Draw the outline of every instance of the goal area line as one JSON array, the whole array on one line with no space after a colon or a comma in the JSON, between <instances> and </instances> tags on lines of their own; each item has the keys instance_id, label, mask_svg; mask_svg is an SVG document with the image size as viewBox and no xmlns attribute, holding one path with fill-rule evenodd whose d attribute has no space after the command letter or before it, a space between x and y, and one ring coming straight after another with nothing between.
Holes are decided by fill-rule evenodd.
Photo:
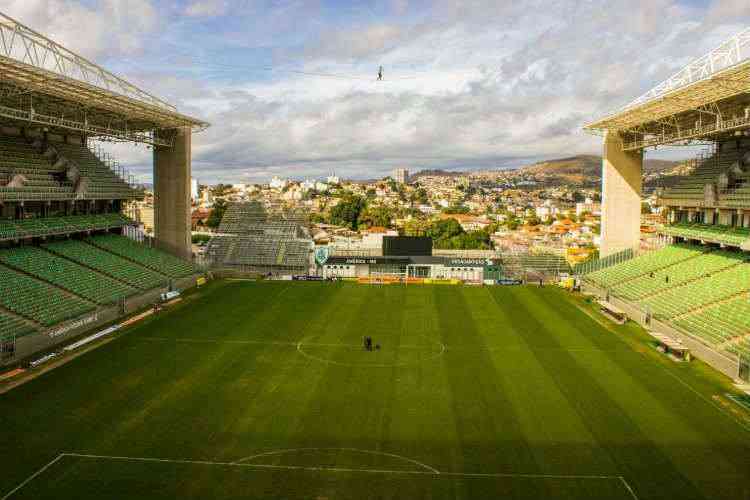
<instances>
[{"instance_id":1,"label":"goal area line","mask_svg":"<svg viewBox=\"0 0 750 500\"><path fill-rule=\"evenodd\" d=\"M629 482L622 475L569 474L509 473L481 473L442 471L430 467L431 470L409 470L366 468L323 466L310 466L267 464L187 459L178 459L91 454L85 453L64 452L58 455L0 498L0 500L9 500L50 468L67 458L90 460L134 462L160 464L193 465L264 470L343 473L382 474L421 476L429 476L437 478L519 479L560 480L617 481L633 500L639 500Z\"/></svg>"}]
</instances>

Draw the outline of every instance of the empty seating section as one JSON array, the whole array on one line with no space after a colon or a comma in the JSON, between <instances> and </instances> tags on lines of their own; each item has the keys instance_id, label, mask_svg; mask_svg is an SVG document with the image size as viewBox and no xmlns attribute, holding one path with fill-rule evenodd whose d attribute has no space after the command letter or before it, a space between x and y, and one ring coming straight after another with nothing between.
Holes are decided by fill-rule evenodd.
<instances>
[{"instance_id":1,"label":"empty seating section","mask_svg":"<svg viewBox=\"0 0 750 500\"><path fill-rule=\"evenodd\" d=\"M735 228L717 225L680 223L669 226L665 226L662 230L665 235L681 237L688 239L721 243L733 246L739 246L750 237L750 228Z\"/></svg>"},{"instance_id":2,"label":"empty seating section","mask_svg":"<svg viewBox=\"0 0 750 500\"><path fill-rule=\"evenodd\" d=\"M52 286L3 266L0 266L0 305L13 312L31 319L45 326L51 326L62 321L74 318L94 309L94 306L85 302L79 298L65 294L64 292Z\"/></svg>"},{"instance_id":3,"label":"empty seating section","mask_svg":"<svg viewBox=\"0 0 750 500\"><path fill-rule=\"evenodd\" d=\"M196 273L192 265L176 257L156 249L147 247L125 237L116 235L94 236L88 240L91 244L128 259L166 275L172 278L180 278L189 276Z\"/></svg>"},{"instance_id":4,"label":"empty seating section","mask_svg":"<svg viewBox=\"0 0 750 500\"><path fill-rule=\"evenodd\" d=\"M88 179L84 197L91 199L125 199L142 197L141 193L133 188L113 171L94 154L88 147L61 143L53 143L52 145L62 157L72 162L78 169L81 176Z\"/></svg>"},{"instance_id":5,"label":"empty seating section","mask_svg":"<svg viewBox=\"0 0 750 500\"><path fill-rule=\"evenodd\" d=\"M584 279L609 289L612 295L632 302L644 311L649 311L653 316L695 336L715 349L750 356L750 264L745 253L682 245L672 245L665 248L587 275Z\"/></svg>"},{"instance_id":6,"label":"empty seating section","mask_svg":"<svg viewBox=\"0 0 750 500\"><path fill-rule=\"evenodd\" d=\"M167 278L155 272L134 263L88 244L80 241L69 240L47 244L43 247L52 252L89 267L115 278L141 290L149 290L166 284Z\"/></svg>"},{"instance_id":7,"label":"empty seating section","mask_svg":"<svg viewBox=\"0 0 750 500\"><path fill-rule=\"evenodd\" d=\"M24 219L20 220L0 219L0 241L53 235L58 234L68 234L78 232L96 230L102 230L122 227L130 223L129 219L120 213L112 213L108 214L81 215Z\"/></svg>"},{"instance_id":8,"label":"empty seating section","mask_svg":"<svg viewBox=\"0 0 750 500\"><path fill-rule=\"evenodd\" d=\"M672 288L667 291L648 298L643 302L657 317L670 318L722 299L727 298L750 289L750 265L744 263L682 286Z\"/></svg>"},{"instance_id":9,"label":"empty seating section","mask_svg":"<svg viewBox=\"0 0 750 500\"><path fill-rule=\"evenodd\" d=\"M742 336L750 335L750 302L747 296L739 296L729 301L720 303L716 305L707 307L694 314L689 315L676 320L675 324L713 344L719 344L730 341Z\"/></svg>"},{"instance_id":10,"label":"empty seating section","mask_svg":"<svg viewBox=\"0 0 750 500\"><path fill-rule=\"evenodd\" d=\"M42 155L22 137L4 136L0 135L0 200L9 201L36 200L61 200L72 199L74 195L72 183L67 182L60 176L53 175L60 173L59 169L54 169L51 161ZM21 184L13 187L8 186L8 182L20 177L22 180Z\"/></svg>"},{"instance_id":11,"label":"empty seating section","mask_svg":"<svg viewBox=\"0 0 750 500\"><path fill-rule=\"evenodd\" d=\"M219 233L236 234L264 234L257 232L261 229L257 225L264 224L267 220L267 214L263 206L258 202L249 202L247 203L229 203L220 223L218 230Z\"/></svg>"},{"instance_id":12,"label":"empty seating section","mask_svg":"<svg viewBox=\"0 0 750 500\"><path fill-rule=\"evenodd\" d=\"M39 278L82 297L102 305L114 303L122 298L126 298L135 294L137 290L113 279L81 266L61 257L56 256L37 247L26 246L0 251L0 261L7 265Z\"/></svg>"},{"instance_id":13,"label":"empty seating section","mask_svg":"<svg viewBox=\"0 0 750 500\"><path fill-rule=\"evenodd\" d=\"M725 169L724 163L719 161L716 155L701 161L693 173L683 178L674 186L666 190L661 196L664 200L687 201L696 201L698 205L702 205L704 200L704 189L706 184L715 183L720 173Z\"/></svg>"},{"instance_id":14,"label":"empty seating section","mask_svg":"<svg viewBox=\"0 0 750 500\"><path fill-rule=\"evenodd\" d=\"M265 237L243 236L219 236L212 238L208 248L208 255L215 264L233 266L280 267L305 268L309 264L310 243L303 240L293 240L271 239Z\"/></svg>"},{"instance_id":15,"label":"empty seating section","mask_svg":"<svg viewBox=\"0 0 750 500\"><path fill-rule=\"evenodd\" d=\"M0 340L7 339L17 338L36 332L37 330L27 322L17 317L11 316L10 314L6 314L0 311Z\"/></svg>"},{"instance_id":16,"label":"empty seating section","mask_svg":"<svg viewBox=\"0 0 750 500\"><path fill-rule=\"evenodd\" d=\"M750 338L746 337L733 344L726 347L726 350L734 354L739 357L740 356L746 361L750 362Z\"/></svg>"},{"instance_id":17,"label":"empty seating section","mask_svg":"<svg viewBox=\"0 0 750 500\"><path fill-rule=\"evenodd\" d=\"M670 245L661 250L647 253L617 265L602 269L586 275L586 279L591 281L600 287L609 288L622 284L624 281L648 274L679 262L701 255L703 251L702 247L685 245Z\"/></svg>"},{"instance_id":18,"label":"empty seating section","mask_svg":"<svg viewBox=\"0 0 750 500\"><path fill-rule=\"evenodd\" d=\"M614 286L611 290L611 294L630 300L638 300L643 298L714 273L741 263L743 259L735 253L722 251L711 252L677 263L673 265L645 275Z\"/></svg>"}]
</instances>

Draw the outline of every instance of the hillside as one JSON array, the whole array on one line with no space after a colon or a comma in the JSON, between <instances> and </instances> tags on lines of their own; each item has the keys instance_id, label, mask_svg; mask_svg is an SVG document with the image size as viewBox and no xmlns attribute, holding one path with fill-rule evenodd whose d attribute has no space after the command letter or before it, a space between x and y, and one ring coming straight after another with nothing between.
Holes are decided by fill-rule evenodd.
<instances>
[{"instance_id":1,"label":"hillside","mask_svg":"<svg viewBox=\"0 0 750 500\"><path fill-rule=\"evenodd\" d=\"M601 180L601 173L602 157L595 155L580 155L571 157L551 160L537 163L518 169L519 173L532 175L546 184L570 184L585 185L598 184ZM652 159L646 159L644 163L644 176L649 177L664 175L682 165L684 161L675 161Z\"/></svg>"}]
</instances>

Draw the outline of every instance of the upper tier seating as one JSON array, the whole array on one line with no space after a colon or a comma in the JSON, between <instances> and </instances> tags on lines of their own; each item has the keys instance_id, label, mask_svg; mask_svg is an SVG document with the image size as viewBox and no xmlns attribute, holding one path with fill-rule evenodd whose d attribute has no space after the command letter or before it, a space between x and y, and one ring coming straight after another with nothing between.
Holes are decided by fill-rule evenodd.
<instances>
[{"instance_id":1,"label":"upper tier seating","mask_svg":"<svg viewBox=\"0 0 750 500\"><path fill-rule=\"evenodd\" d=\"M267 214L263 206L258 202L249 202L245 203L229 203L220 223L218 230L219 233L242 234L262 234L256 226L259 224L264 224L267 220Z\"/></svg>"},{"instance_id":2,"label":"upper tier seating","mask_svg":"<svg viewBox=\"0 0 750 500\"><path fill-rule=\"evenodd\" d=\"M734 253L717 251L704 254L675 264L670 266L634 279L615 286L611 290L613 295L630 300L637 300L714 273L741 263L743 258Z\"/></svg>"},{"instance_id":3,"label":"upper tier seating","mask_svg":"<svg viewBox=\"0 0 750 500\"><path fill-rule=\"evenodd\" d=\"M693 200L700 201L704 200L704 188L706 184L712 183L716 182L720 173L724 171L727 167L725 161L720 161L717 156L713 156L702 161L698 166L693 173L683 178L674 186L664 191L661 197L666 200ZM731 153L736 156L736 152Z\"/></svg>"},{"instance_id":4,"label":"upper tier seating","mask_svg":"<svg viewBox=\"0 0 750 500\"><path fill-rule=\"evenodd\" d=\"M0 340L12 338L14 336L17 338L36 332L38 330L23 320L0 311Z\"/></svg>"},{"instance_id":5,"label":"upper tier seating","mask_svg":"<svg viewBox=\"0 0 750 500\"><path fill-rule=\"evenodd\" d=\"M750 229L746 228L735 228L726 226L692 223L680 223L669 226L665 226L662 230L665 235L682 237L688 239L721 243L732 246L739 246L750 237Z\"/></svg>"},{"instance_id":6,"label":"upper tier seating","mask_svg":"<svg viewBox=\"0 0 750 500\"><path fill-rule=\"evenodd\" d=\"M196 272L192 265L176 257L156 249L147 247L123 236L111 235L96 236L89 239L88 242L96 246L123 257L136 262L148 268L155 270L172 278L180 278L190 276Z\"/></svg>"},{"instance_id":7,"label":"upper tier seating","mask_svg":"<svg viewBox=\"0 0 750 500\"><path fill-rule=\"evenodd\" d=\"M122 298L126 298L137 293L136 289L121 283L116 280L95 272L61 257L56 256L39 248L27 246L0 251L0 260L7 265L28 273L101 305L115 303Z\"/></svg>"},{"instance_id":8,"label":"upper tier seating","mask_svg":"<svg viewBox=\"0 0 750 500\"><path fill-rule=\"evenodd\" d=\"M80 172L81 176L88 178L89 182L85 191L85 198L110 199L141 198L141 193L131 187L96 156L88 147L53 142L52 146L59 152L61 156L73 162Z\"/></svg>"},{"instance_id":9,"label":"upper tier seating","mask_svg":"<svg viewBox=\"0 0 750 500\"><path fill-rule=\"evenodd\" d=\"M673 264L702 255L703 247L686 245L671 245L659 251L650 252L616 265L587 274L586 279L591 281L601 287L610 288L621 284L625 281L654 272Z\"/></svg>"},{"instance_id":10,"label":"upper tier seating","mask_svg":"<svg viewBox=\"0 0 750 500\"><path fill-rule=\"evenodd\" d=\"M44 247L50 251L89 267L115 278L141 290L147 290L166 285L167 278L155 272L122 258L83 242L72 240L44 244Z\"/></svg>"},{"instance_id":11,"label":"upper tier seating","mask_svg":"<svg viewBox=\"0 0 750 500\"><path fill-rule=\"evenodd\" d=\"M55 169L50 160L41 155L37 150L22 137L6 136L0 135L0 200L11 201L34 200L65 200L74 198L73 186L70 182L66 182L60 169ZM21 186L10 187L7 184L18 176L22 176L24 180Z\"/></svg>"},{"instance_id":12,"label":"upper tier seating","mask_svg":"<svg viewBox=\"0 0 750 500\"><path fill-rule=\"evenodd\" d=\"M0 241L53 235L58 234L69 234L77 232L108 229L122 227L130 223L129 219L119 212L109 214L83 215L24 219L22 220L0 219Z\"/></svg>"},{"instance_id":13,"label":"upper tier seating","mask_svg":"<svg viewBox=\"0 0 750 500\"><path fill-rule=\"evenodd\" d=\"M0 304L9 310L38 322L44 326L51 326L62 321L74 318L94 309L93 306L76 297L68 295L54 287L0 265Z\"/></svg>"}]
</instances>

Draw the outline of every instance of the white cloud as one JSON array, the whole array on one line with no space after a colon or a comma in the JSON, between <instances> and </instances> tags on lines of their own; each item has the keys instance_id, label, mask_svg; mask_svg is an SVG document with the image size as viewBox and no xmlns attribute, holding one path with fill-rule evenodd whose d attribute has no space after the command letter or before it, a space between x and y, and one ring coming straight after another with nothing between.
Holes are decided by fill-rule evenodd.
<instances>
[{"instance_id":1,"label":"white cloud","mask_svg":"<svg viewBox=\"0 0 750 500\"><path fill-rule=\"evenodd\" d=\"M225 13L227 6L225 0L198 0L190 3L185 10L185 15L193 17L212 17L221 15Z\"/></svg>"},{"instance_id":2,"label":"white cloud","mask_svg":"<svg viewBox=\"0 0 750 500\"><path fill-rule=\"evenodd\" d=\"M497 0L435 0L429 8L404 0L391 0L377 15L367 13L354 21L323 17L325 1L252 1L244 11L224 1L198 0L175 8L178 15L190 15L189 27L178 18L169 25L171 39L188 40L202 54L188 72L176 73L167 63L153 72L138 68L131 76L158 95L163 95L180 106L181 111L204 118L214 125L207 131L194 136L193 172L203 181L267 180L273 173L301 177L335 171L343 175L373 177L407 164L412 170L435 167L507 167L536 159L600 151L599 138L583 134L581 127L586 121L621 106L715 46L750 20L746 0L719 0L706 8L687 5L681 0L530 0L499 3ZM106 0L95 10L72 0L10 0L19 15L39 20L39 29L59 32L67 41L82 44L75 36L74 21L83 17L93 28L79 37L94 40L100 54L117 55L144 46L138 34L153 31L153 22L134 20L134 35L129 39L124 1ZM150 174L150 151L118 145L116 153L139 173ZM235 69L226 68L228 48L260 53L263 64L238 56ZM237 19L242 28L226 33L199 28ZM254 70L254 65L265 65L268 53L274 61L294 61L274 66L274 71ZM162 62L178 57L155 41ZM114 24L114 44L97 31ZM386 82L374 82L379 64L385 67ZM223 13L234 17L205 20ZM54 4L58 16L43 7ZM161 11L150 16L154 20L165 14Z\"/></svg>"},{"instance_id":3,"label":"white cloud","mask_svg":"<svg viewBox=\"0 0 750 500\"><path fill-rule=\"evenodd\" d=\"M6 0L2 8L5 13L70 49L86 57L93 58L104 56L130 55L139 52L143 46L145 36L153 31L157 24L157 13L150 0L102 0L95 8L74 0Z\"/></svg>"}]
</instances>

